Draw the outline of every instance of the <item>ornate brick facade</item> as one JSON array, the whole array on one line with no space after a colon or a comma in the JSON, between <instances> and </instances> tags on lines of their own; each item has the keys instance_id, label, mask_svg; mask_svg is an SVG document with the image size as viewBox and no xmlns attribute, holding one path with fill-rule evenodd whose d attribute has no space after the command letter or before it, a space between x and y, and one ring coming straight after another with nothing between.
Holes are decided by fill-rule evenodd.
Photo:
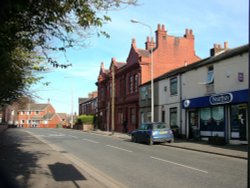
<instances>
[{"instance_id":1,"label":"ornate brick facade","mask_svg":"<svg viewBox=\"0 0 250 188\"><path fill-rule=\"evenodd\" d=\"M145 49L141 49L137 48L135 39L132 40L131 48L126 62L117 62L115 58L112 58L109 70L105 68L102 62L97 82L98 90L98 106L99 128L110 131L111 129L111 110L112 76L112 66L114 66L115 84L115 131L121 132L124 131L124 120L126 123L126 131L131 131L137 128L139 123L139 85L140 85L150 80L151 61L150 54L151 48L153 48L154 78L155 78L173 69L198 61L200 58L195 54L194 45L194 36L192 30L186 29L183 37L177 37L168 35L164 25L159 24L156 33L156 42L151 38L147 37L147 40L145 44Z\"/></svg>"}]
</instances>

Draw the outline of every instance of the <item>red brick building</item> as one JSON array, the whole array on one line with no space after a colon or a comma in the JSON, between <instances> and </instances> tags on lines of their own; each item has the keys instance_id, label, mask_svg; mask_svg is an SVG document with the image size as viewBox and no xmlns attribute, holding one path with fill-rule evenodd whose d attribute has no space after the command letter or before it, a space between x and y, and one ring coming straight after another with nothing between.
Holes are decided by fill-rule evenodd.
<instances>
[{"instance_id":1,"label":"red brick building","mask_svg":"<svg viewBox=\"0 0 250 188\"><path fill-rule=\"evenodd\" d=\"M31 127L48 128L56 128L58 124L62 122L62 120L58 114L56 114L55 110L51 104L43 104L29 103L23 108L18 110L17 116L18 122L18 126L21 127L27 128Z\"/></svg>"},{"instance_id":2,"label":"red brick building","mask_svg":"<svg viewBox=\"0 0 250 188\"><path fill-rule=\"evenodd\" d=\"M112 58L109 69L105 69L102 62L97 82L98 90L98 106L99 128L106 130L111 130L111 111L112 77L112 66L114 66L115 84L115 131L123 132L123 123L125 119L127 122L127 126L128 132L138 127L139 121L139 90L138 86L150 80L150 70L151 66L150 49L153 48L154 74L154 78L159 76L171 70L194 62L200 59L195 53L194 46L194 36L192 30L186 29L183 37L177 37L168 35L164 25L159 24L156 33L156 41L147 37L147 40L145 44L145 49L141 49L137 48L135 39L133 39L130 51L126 62L117 62L115 58Z\"/></svg>"}]
</instances>

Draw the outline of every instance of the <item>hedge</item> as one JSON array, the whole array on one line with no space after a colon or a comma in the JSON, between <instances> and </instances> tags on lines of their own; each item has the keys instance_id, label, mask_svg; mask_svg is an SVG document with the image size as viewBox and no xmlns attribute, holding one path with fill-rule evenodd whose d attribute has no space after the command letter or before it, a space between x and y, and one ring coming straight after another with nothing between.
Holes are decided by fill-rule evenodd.
<instances>
[{"instance_id":1,"label":"hedge","mask_svg":"<svg viewBox=\"0 0 250 188\"><path fill-rule=\"evenodd\" d=\"M81 115L77 117L77 124L94 124L94 116L92 115Z\"/></svg>"}]
</instances>

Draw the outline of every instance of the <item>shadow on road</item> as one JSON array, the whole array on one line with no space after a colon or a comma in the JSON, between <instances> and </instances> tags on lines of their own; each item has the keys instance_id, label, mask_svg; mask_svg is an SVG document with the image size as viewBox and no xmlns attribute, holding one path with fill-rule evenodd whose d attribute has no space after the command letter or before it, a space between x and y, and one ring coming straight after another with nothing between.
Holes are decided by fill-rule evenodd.
<instances>
[{"instance_id":1,"label":"shadow on road","mask_svg":"<svg viewBox=\"0 0 250 188\"><path fill-rule=\"evenodd\" d=\"M48 179L50 182L57 181L70 181L74 183L75 187L79 187L75 181L78 180L87 180L72 164L61 163L56 160L58 160L56 154L53 154L54 151L50 151L50 148L43 143L27 133L23 131L16 131L12 129L8 129L8 130L1 134L0 135L1 139L0 140L0 187L7 188L26 187L36 187L36 184L43 183ZM53 159L51 162L51 158Z\"/></svg>"}]
</instances>

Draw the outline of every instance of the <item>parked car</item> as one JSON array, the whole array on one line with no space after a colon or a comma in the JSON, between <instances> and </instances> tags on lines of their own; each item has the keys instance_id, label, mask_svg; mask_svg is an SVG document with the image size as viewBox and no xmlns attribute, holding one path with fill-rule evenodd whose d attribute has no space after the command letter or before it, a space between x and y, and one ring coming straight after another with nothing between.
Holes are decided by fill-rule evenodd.
<instances>
[{"instance_id":1,"label":"parked car","mask_svg":"<svg viewBox=\"0 0 250 188\"><path fill-rule=\"evenodd\" d=\"M157 122L153 122L155 123L144 123L140 125L138 129L131 132L131 141L134 142L145 142L151 145L155 142L170 142L168 143L174 142L174 135L170 127L170 126L165 123Z\"/></svg>"}]
</instances>

